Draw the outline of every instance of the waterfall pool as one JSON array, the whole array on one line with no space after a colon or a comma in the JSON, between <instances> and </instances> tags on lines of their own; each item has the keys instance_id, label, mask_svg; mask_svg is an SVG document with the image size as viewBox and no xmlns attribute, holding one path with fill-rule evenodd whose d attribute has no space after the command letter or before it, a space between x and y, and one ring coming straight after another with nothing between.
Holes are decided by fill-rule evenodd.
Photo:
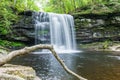
<instances>
[{"instance_id":1,"label":"waterfall pool","mask_svg":"<svg viewBox=\"0 0 120 80\"><path fill-rule=\"evenodd\" d=\"M67 54L59 54L59 56L63 59L65 63L68 67L70 69L80 75L88 79L89 80L120 80L120 56L115 56L107 52L93 52L95 51L90 52L86 51L86 52L75 53ZM74 77L66 73L64 70L51 53L46 53L48 54L31 54L23 56L21 56L17 57L10 62L10 63L15 64L23 65L25 66L29 66L33 67L36 71L38 76L42 78L42 80L79 80Z\"/></svg>"}]
</instances>

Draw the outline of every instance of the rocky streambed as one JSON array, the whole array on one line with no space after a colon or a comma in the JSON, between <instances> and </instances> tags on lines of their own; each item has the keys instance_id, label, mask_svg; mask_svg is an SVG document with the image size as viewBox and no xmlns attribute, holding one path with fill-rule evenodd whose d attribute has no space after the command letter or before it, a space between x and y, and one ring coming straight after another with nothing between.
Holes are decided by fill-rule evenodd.
<instances>
[{"instance_id":1,"label":"rocky streambed","mask_svg":"<svg viewBox=\"0 0 120 80\"><path fill-rule=\"evenodd\" d=\"M104 41L106 42L96 42L84 44L80 44L80 46L79 47L84 50L91 51L108 51L114 54L119 55L120 55L120 43L118 42Z\"/></svg>"},{"instance_id":2,"label":"rocky streambed","mask_svg":"<svg viewBox=\"0 0 120 80\"><path fill-rule=\"evenodd\" d=\"M36 74L35 70L31 67L18 65L6 64L0 67L0 80L42 80L36 76ZM4 50L2 46L2 50L0 47L0 58L1 58L7 55L8 53L7 49L6 51L4 47Z\"/></svg>"}]
</instances>

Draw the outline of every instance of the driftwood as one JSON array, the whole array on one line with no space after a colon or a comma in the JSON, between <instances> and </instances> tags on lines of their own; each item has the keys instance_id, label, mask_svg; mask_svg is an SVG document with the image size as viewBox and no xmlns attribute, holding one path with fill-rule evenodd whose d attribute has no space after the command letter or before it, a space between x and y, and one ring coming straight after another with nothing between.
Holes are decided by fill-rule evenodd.
<instances>
[{"instance_id":1,"label":"driftwood","mask_svg":"<svg viewBox=\"0 0 120 80\"><path fill-rule=\"evenodd\" d=\"M32 52L33 51L40 49L49 49L52 53L54 56L62 66L65 70L66 72L76 77L80 80L88 80L84 78L75 73L69 69L68 68L63 61L64 60L61 60L59 56L57 54L53 48L53 46L51 45L44 45L40 44L38 45L33 46L29 47L26 47L22 49L13 51L11 52L6 56L1 58L0 61L0 66L4 65L5 64L12 59L17 56L20 55L28 54Z\"/></svg>"}]
</instances>

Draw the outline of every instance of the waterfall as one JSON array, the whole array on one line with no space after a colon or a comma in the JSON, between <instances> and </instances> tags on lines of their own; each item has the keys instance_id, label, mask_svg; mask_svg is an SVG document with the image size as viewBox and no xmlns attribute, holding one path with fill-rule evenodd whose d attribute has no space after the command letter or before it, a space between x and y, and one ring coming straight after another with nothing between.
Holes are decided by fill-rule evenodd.
<instances>
[{"instance_id":1,"label":"waterfall","mask_svg":"<svg viewBox=\"0 0 120 80\"><path fill-rule=\"evenodd\" d=\"M76 43L75 39L74 26L74 21L73 16L67 14L63 14L49 13L40 12L38 13L34 13L33 17L35 22L35 44L52 44L54 46L55 50L59 52L60 51L69 51L76 50Z\"/></svg>"}]
</instances>

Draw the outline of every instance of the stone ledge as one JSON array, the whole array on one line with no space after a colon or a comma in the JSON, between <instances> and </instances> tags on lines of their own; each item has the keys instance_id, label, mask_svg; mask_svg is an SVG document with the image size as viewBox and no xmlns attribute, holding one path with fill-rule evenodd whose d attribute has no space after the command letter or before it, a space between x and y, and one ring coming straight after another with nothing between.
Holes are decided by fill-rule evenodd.
<instances>
[{"instance_id":1,"label":"stone ledge","mask_svg":"<svg viewBox=\"0 0 120 80\"><path fill-rule=\"evenodd\" d=\"M23 66L19 65L5 64L5 65L0 67L0 80L42 80L40 79L36 76L36 73L34 69L30 67Z\"/></svg>"}]
</instances>

